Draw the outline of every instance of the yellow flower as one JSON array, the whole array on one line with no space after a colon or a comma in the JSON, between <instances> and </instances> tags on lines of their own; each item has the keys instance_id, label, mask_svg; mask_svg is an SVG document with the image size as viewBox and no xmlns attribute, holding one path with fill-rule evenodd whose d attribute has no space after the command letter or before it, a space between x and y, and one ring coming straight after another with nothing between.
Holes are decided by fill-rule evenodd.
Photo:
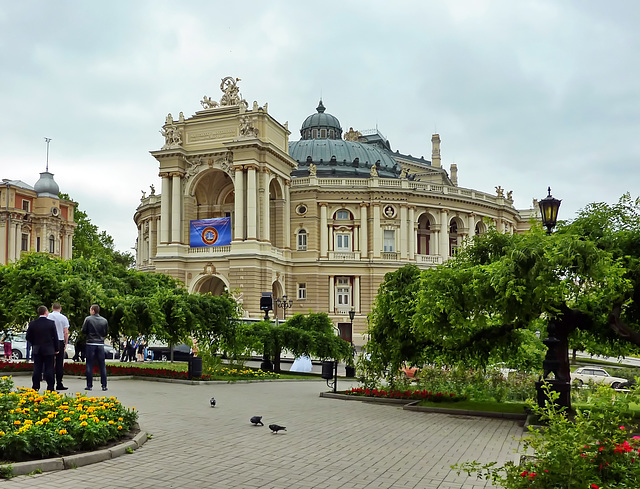
<instances>
[{"instance_id":1,"label":"yellow flower","mask_svg":"<svg viewBox=\"0 0 640 489\"><path fill-rule=\"evenodd\" d=\"M120 424L117 428L118 430L122 430L123 428Z\"/></svg>"},{"instance_id":2,"label":"yellow flower","mask_svg":"<svg viewBox=\"0 0 640 489\"><path fill-rule=\"evenodd\" d=\"M6 380L10 377L7 376L4 376L0 379L5 380Z\"/></svg>"},{"instance_id":3,"label":"yellow flower","mask_svg":"<svg viewBox=\"0 0 640 489\"><path fill-rule=\"evenodd\" d=\"M0 431L0 436L4 436L5 434L5 432L4 431Z\"/></svg>"},{"instance_id":4,"label":"yellow flower","mask_svg":"<svg viewBox=\"0 0 640 489\"><path fill-rule=\"evenodd\" d=\"M81 420L81 421L86 419L89 417L87 416L89 415L83 414L79 416L79 420Z\"/></svg>"},{"instance_id":5,"label":"yellow flower","mask_svg":"<svg viewBox=\"0 0 640 489\"><path fill-rule=\"evenodd\" d=\"M119 416L118 421L123 421L123 419L124 418L120 417Z\"/></svg>"},{"instance_id":6,"label":"yellow flower","mask_svg":"<svg viewBox=\"0 0 640 489\"><path fill-rule=\"evenodd\" d=\"M17 426L20 425L21 425L21 421L17 420L12 423Z\"/></svg>"},{"instance_id":7,"label":"yellow flower","mask_svg":"<svg viewBox=\"0 0 640 489\"><path fill-rule=\"evenodd\" d=\"M109 420L108 423L110 425L112 425L116 423L112 420Z\"/></svg>"},{"instance_id":8,"label":"yellow flower","mask_svg":"<svg viewBox=\"0 0 640 489\"><path fill-rule=\"evenodd\" d=\"M89 424L85 421L84 420L81 424L80 422L80 426L86 426Z\"/></svg>"},{"instance_id":9,"label":"yellow flower","mask_svg":"<svg viewBox=\"0 0 640 489\"><path fill-rule=\"evenodd\" d=\"M37 425L39 426L44 424L42 420L38 421L34 424Z\"/></svg>"},{"instance_id":10,"label":"yellow flower","mask_svg":"<svg viewBox=\"0 0 640 489\"><path fill-rule=\"evenodd\" d=\"M43 418L41 421L46 424L47 423L49 423L50 419L48 418Z\"/></svg>"},{"instance_id":11,"label":"yellow flower","mask_svg":"<svg viewBox=\"0 0 640 489\"><path fill-rule=\"evenodd\" d=\"M99 421L100 420L96 417L94 417L93 420L95 423L98 423Z\"/></svg>"},{"instance_id":12,"label":"yellow flower","mask_svg":"<svg viewBox=\"0 0 640 489\"><path fill-rule=\"evenodd\" d=\"M70 422L71 420L71 418L69 417L65 417L64 419L63 417L63 422Z\"/></svg>"},{"instance_id":13,"label":"yellow flower","mask_svg":"<svg viewBox=\"0 0 640 489\"><path fill-rule=\"evenodd\" d=\"M62 435L67 434L67 430L65 429L61 429L60 431L59 429L59 434Z\"/></svg>"},{"instance_id":14,"label":"yellow flower","mask_svg":"<svg viewBox=\"0 0 640 489\"><path fill-rule=\"evenodd\" d=\"M33 424L33 421L29 419L28 419L24 421L24 424Z\"/></svg>"}]
</instances>

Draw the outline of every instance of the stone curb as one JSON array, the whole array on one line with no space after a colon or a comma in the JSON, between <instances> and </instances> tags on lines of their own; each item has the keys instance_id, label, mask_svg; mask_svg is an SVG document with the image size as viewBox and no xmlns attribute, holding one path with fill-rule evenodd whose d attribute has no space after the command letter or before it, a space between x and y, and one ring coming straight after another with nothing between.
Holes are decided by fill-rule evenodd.
<instances>
[{"instance_id":1,"label":"stone curb","mask_svg":"<svg viewBox=\"0 0 640 489\"><path fill-rule=\"evenodd\" d=\"M527 419L527 414L490 412L488 411L474 411L445 408L417 406L420 401L401 399L393 399L358 396L342 394L330 392L321 392L320 397L344 400L349 401L356 401L380 404L402 405L404 410L423 412L428 412L455 415L484 417L524 421Z\"/></svg>"},{"instance_id":2,"label":"stone curb","mask_svg":"<svg viewBox=\"0 0 640 489\"><path fill-rule=\"evenodd\" d=\"M129 449L136 450L142 446L148 439L147 433L141 430L134 438L113 447L84 453L54 458L6 464L0 466L3 469L11 468L11 476L27 475L36 472L47 472L71 469L119 457L120 456L126 454Z\"/></svg>"}]
</instances>

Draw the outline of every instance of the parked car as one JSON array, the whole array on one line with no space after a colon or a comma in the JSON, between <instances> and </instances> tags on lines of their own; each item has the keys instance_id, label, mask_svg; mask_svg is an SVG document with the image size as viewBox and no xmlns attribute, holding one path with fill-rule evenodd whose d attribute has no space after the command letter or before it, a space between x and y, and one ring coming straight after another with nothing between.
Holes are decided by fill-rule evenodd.
<instances>
[{"instance_id":1,"label":"parked car","mask_svg":"<svg viewBox=\"0 0 640 489\"><path fill-rule=\"evenodd\" d=\"M188 345L184 344L178 344L173 347L173 357L174 361L189 361L191 354L191 349ZM154 360L163 361L169 361L171 357L170 354L170 350L169 346L151 346L147 349L153 353Z\"/></svg>"},{"instance_id":2,"label":"parked car","mask_svg":"<svg viewBox=\"0 0 640 489\"><path fill-rule=\"evenodd\" d=\"M12 360L19 360L26 357L26 333L13 333L11 345L12 345Z\"/></svg>"},{"instance_id":3,"label":"parked car","mask_svg":"<svg viewBox=\"0 0 640 489\"><path fill-rule=\"evenodd\" d=\"M119 359L120 357L120 352L113 347L113 346L105 344L104 349L105 355L105 359Z\"/></svg>"},{"instance_id":4,"label":"parked car","mask_svg":"<svg viewBox=\"0 0 640 489\"><path fill-rule=\"evenodd\" d=\"M572 382L573 383L579 386L590 383L603 384L609 385L615 389L627 387L629 383L627 379L618 377L611 376L606 370L600 367L587 366L585 367L579 367L571 374Z\"/></svg>"}]
</instances>

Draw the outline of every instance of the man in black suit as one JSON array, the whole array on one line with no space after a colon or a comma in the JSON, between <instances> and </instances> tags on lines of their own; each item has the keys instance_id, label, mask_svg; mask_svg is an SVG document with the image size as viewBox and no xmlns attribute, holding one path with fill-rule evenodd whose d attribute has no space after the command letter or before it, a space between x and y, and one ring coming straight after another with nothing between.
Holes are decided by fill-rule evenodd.
<instances>
[{"instance_id":1,"label":"man in black suit","mask_svg":"<svg viewBox=\"0 0 640 489\"><path fill-rule=\"evenodd\" d=\"M55 356L58 352L58 340L55 322L47 318L48 312L47 306L38 306L38 319L30 322L26 334L26 340L32 342L32 351L34 366L32 380L32 389L39 390L43 371L44 369L44 376L47 383L47 390L54 391L54 360Z\"/></svg>"}]
</instances>

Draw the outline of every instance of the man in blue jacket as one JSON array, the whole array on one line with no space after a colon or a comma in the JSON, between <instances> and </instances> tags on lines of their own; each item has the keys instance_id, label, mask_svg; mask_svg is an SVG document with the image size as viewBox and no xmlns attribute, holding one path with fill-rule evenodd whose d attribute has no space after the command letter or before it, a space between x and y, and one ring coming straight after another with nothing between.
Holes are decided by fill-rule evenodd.
<instances>
[{"instance_id":1,"label":"man in blue jacket","mask_svg":"<svg viewBox=\"0 0 640 489\"><path fill-rule=\"evenodd\" d=\"M96 360L100 369L102 390L107 392L107 378L104 348L104 341L108 332L108 323L106 319L100 315L100 306L94 303L90 308L90 315L85 318L82 328L82 332L86 338L86 390L92 390L93 378L93 361Z\"/></svg>"},{"instance_id":2,"label":"man in blue jacket","mask_svg":"<svg viewBox=\"0 0 640 489\"><path fill-rule=\"evenodd\" d=\"M46 306L40 305L37 310L39 317L35 320L30 322L26 334L26 340L31 342L34 366L32 378L32 387L35 391L40 389L40 384L44 369L44 377L47 383L47 390L54 391L54 360L55 356L58 352L58 340L56 328L54 321L48 319L48 310Z\"/></svg>"}]
</instances>

